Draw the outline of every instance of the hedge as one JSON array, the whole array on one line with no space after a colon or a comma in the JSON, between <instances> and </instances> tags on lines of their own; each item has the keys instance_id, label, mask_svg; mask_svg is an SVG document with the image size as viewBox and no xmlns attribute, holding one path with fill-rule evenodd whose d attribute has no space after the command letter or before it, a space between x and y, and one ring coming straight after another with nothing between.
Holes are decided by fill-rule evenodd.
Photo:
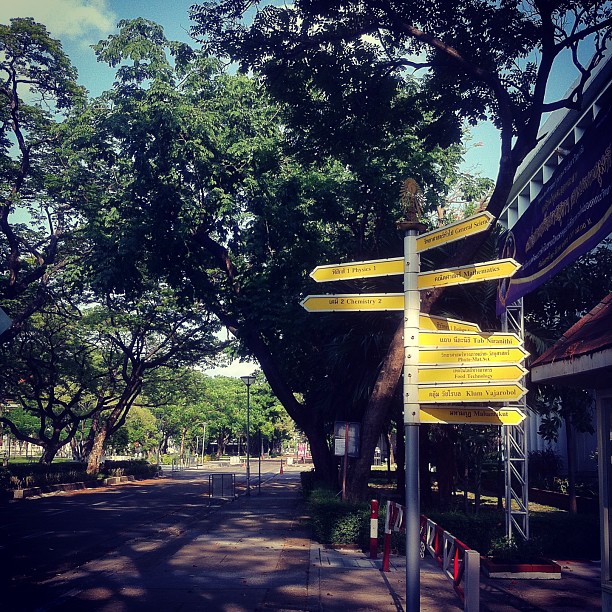
<instances>
[{"instance_id":1,"label":"hedge","mask_svg":"<svg viewBox=\"0 0 612 612\"><path fill-rule=\"evenodd\" d=\"M10 464L6 467L0 467L0 489L7 491L35 487L45 487L53 485L80 482L93 482L109 476L115 476L132 475L140 478L156 476L158 467L143 460L134 460L132 461L105 461L99 473L91 475L86 473L86 465L79 462L69 462L53 464L47 466L36 463L28 464L23 463Z\"/></svg>"}]
</instances>

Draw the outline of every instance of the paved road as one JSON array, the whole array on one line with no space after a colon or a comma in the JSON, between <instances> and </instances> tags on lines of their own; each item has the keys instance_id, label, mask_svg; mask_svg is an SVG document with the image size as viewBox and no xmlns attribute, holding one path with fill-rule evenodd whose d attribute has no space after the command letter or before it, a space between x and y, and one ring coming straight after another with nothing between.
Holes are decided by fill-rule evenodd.
<instances>
[{"instance_id":1,"label":"paved road","mask_svg":"<svg viewBox=\"0 0 612 612\"><path fill-rule=\"evenodd\" d=\"M87 491L13 502L0 507L1 534L0 553L5 568L0 575L9 582L0 589L0 607L3 612L159 612L268 612L275 611L340 612L351 611L400 612L405 604L405 558L392 557L390 573L379 572L380 559L373 561L359 551L332 551L312 541L305 522L303 501L299 493L299 474L288 469L283 476L265 477L260 496L255 490L250 497L242 496L235 502L209 506L207 494L208 473L189 471L157 481L125 484L105 491ZM480 596L482 612L571 612L601 609L599 568L588 563L563 562L563 580L491 580L481 577ZM461 603L437 565L428 556L421 564L421 611L442 612L462 609Z\"/></svg>"},{"instance_id":2,"label":"paved road","mask_svg":"<svg viewBox=\"0 0 612 612\"><path fill-rule=\"evenodd\" d=\"M162 479L138 482L106 488L66 492L0 504L0 558L5 569L0 574L0 585L17 593L30 590L33 584L66 572L118 548L128 541L136 539L157 538L178 533L195 520L204 518L224 500L210 498L208 487L210 473L236 473L236 493L244 493L246 486L245 470L239 466L223 467L212 466L205 469L192 469L175 472L165 471ZM261 470L263 481L279 471L279 461L263 462ZM257 460L251 464L251 487L253 496L257 494L259 482Z\"/></svg>"}]
</instances>

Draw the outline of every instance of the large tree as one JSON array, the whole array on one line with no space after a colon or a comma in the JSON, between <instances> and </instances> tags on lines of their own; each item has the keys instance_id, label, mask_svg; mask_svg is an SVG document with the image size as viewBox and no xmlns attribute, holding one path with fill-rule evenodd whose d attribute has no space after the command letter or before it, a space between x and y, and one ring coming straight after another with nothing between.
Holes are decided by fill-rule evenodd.
<instances>
[{"instance_id":1,"label":"large tree","mask_svg":"<svg viewBox=\"0 0 612 612\"><path fill-rule=\"evenodd\" d=\"M296 94L307 98L313 115L320 119L315 129L303 124L313 139L305 138L299 126L288 120L292 107L274 104L252 77L221 74L216 63L185 45L167 41L160 27L144 20L120 23L120 31L95 47L101 60L118 66L116 85L66 126L73 155L70 168L74 176L67 192L89 221L86 234L92 243L91 268L103 261L93 286L125 292L137 291L144 276L177 287L183 300L201 300L238 339L244 352L256 356L275 394L310 442L318 471L334 479L335 463L326 437L335 416L349 416L351 406L365 407L373 377L395 324L393 317L356 317L354 333L348 335L346 322L330 316L316 322L299 307L309 269L330 258L373 258L395 255L399 243L394 224L400 213L396 183L410 171L426 178L430 196L437 201L447 192L460 152L458 147L441 148L451 140L432 116L416 84L404 83L391 75L378 74L376 86L366 91L349 85L372 73L370 52L361 50L343 56L343 84L338 97L321 99L319 84L295 82ZM347 359L359 368L360 375L347 376ZM323 136L332 129L337 134L333 142ZM345 341L352 339L354 350L347 351Z\"/></svg>"},{"instance_id":2,"label":"large tree","mask_svg":"<svg viewBox=\"0 0 612 612\"><path fill-rule=\"evenodd\" d=\"M0 417L0 422L18 439L42 447L41 463L50 464L60 448L72 441L81 423L93 415L98 407L95 391L99 373L97 366L98 349L90 343L86 332L80 324L80 314L77 309L65 303L54 303L28 318L19 334L11 342L0 346L0 379L5 397L9 398L20 410L8 409ZM21 410L31 415L36 421L36 426L33 430L29 423L21 421Z\"/></svg>"},{"instance_id":3,"label":"large tree","mask_svg":"<svg viewBox=\"0 0 612 612\"><path fill-rule=\"evenodd\" d=\"M370 93L379 75L394 75L401 80L411 80L420 69L427 97L437 106L441 123L458 130L462 121L472 124L490 118L499 130L501 146L500 163L495 188L486 208L497 218L505 205L518 167L537 144L539 128L546 113L561 108L581 108L585 83L602 60L612 24L609 2L550 2L546 0L496 2L491 0L458 3L445 0L424 3L395 0L335 1L299 0L290 6L276 6L239 0L220 0L196 6L191 13L197 24L193 32L204 42L205 48L239 63L243 69L256 69L276 97L293 102L299 125L302 120L313 122L310 101L295 96L295 78L315 79L325 72L327 79L318 78L319 98L326 101L338 90L337 77L342 75L340 58L350 50L368 53L374 62L367 78L351 86ZM364 431L376 430L393 397L403 366L402 324L398 325L375 383L363 423ZM549 86L554 69L564 62L573 64L579 78L573 90L566 96L552 100ZM355 465L359 475L350 494L355 497L363 496L374 442L368 438L364 445L364 457ZM447 266L470 262L487 236L482 233L466 241ZM423 293L421 310L428 313L442 296L442 288Z\"/></svg>"},{"instance_id":4,"label":"large tree","mask_svg":"<svg viewBox=\"0 0 612 612\"><path fill-rule=\"evenodd\" d=\"M109 436L123 425L133 405L141 393L146 377L159 368L174 368L206 362L216 353L218 343L214 336L218 324L206 309L196 304L182 307L174 292L167 288L159 288L140 292L136 298L123 295L107 295L104 306L97 306L86 313L84 322L101 354L101 367L103 375L96 387L99 409L94 413L88 440L88 472L94 473L98 471L105 444Z\"/></svg>"},{"instance_id":5,"label":"large tree","mask_svg":"<svg viewBox=\"0 0 612 612\"><path fill-rule=\"evenodd\" d=\"M76 84L76 72L59 41L50 37L45 27L29 18L11 19L10 25L0 24L0 301L11 316L13 323L11 329L2 335L2 343L13 338L23 326L29 316L51 301L50 294L58 289L54 285L54 272L66 263L68 243L75 220L64 200L57 197L55 187L60 183L63 170L58 127L70 109L84 100L84 89Z\"/></svg>"}]
</instances>

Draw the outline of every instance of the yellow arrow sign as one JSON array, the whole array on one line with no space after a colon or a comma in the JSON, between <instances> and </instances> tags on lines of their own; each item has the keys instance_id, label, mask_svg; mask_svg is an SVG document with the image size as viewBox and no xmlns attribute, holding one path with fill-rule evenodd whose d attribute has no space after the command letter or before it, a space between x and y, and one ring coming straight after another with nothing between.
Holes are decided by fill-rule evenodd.
<instances>
[{"instance_id":1,"label":"yellow arrow sign","mask_svg":"<svg viewBox=\"0 0 612 612\"><path fill-rule=\"evenodd\" d=\"M487 229L495 218L488 211L484 211L462 220L423 234L417 238L417 253L426 250L478 233Z\"/></svg>"},{"instance_id":2,"label":"yellow arrow sign","mask_svg":"<svg viewBox=\"0 0 612 612\"><path fill-rule=\"evenodd\" d=\"M428 331L419 332L419 341L420 347L426 349L430 348L434 349L445 348L483 348L518 347L523 344L517 334L511 333L494 332L488 333L482 332L478 333L464 332Z\"/></svg>"},{"instance_id":3,"label":"yellow arrow sign","mask_svg":"<svg viewBox=\"0 0 612 612\"><path fill-rule=\"evenodd\" d=\"M419 365L434 365L453 364L457 365L466 364L512 364L519 363L525 359L529 354L523 347L514 347L510 348L465 349L441 349L427 350L421 349L419 352ZM421 331L418 336L421 337L422 333Z\"/></svg>"},{"instance_id":4,"label":"yellow arrow sign","mask_svg":"<svg viewBox=\"0 0 612 612\"><path fill-rule=\"evenodd\" d=\"M459 267L443 269L418 274L418 289L424 289L438 287L458 285L510 277L522 266L513 259L509 258L496 261L477 263Z\"/></svg>"},{"instance_id":5,"label":"yellow arrow sign","mask_svg":"<svg viewBox=\"0 0 612 612\"><path fill-rule=\"evenodd\" d=\"M309 275L317 282L323 282L384 276L404 274L404 258L393 258L389 259L376 260L317 266Z\"/></svg>"},{"instance_id":6,"label":"yellow arrow sign","mask_svg":"<svg viewBox=\"0 0 612 612\"><path fill-rule=\"evenodd\" d=\"M300 302L301 306L309 312L363 311L375 311L404 310L404 294L382 294L347 294L325 295L310 295Z\"/></svg>"},{"instance_id":7,"label":"yellow arrow sign","mask_svg":"<svg viewBox=\"0 0 612 612\"><path fill-rule=\"evenodd\" d=\"M404 294L333 294L331 295L309 295L300 303L308 312L330 312L342 310L404 310ZM455 319L420 313L419 318L419 325L421 330L436 331L449 331L480 332L480 327L475 323L467 322Z\"/></svg>"},{"instance_id":8,"label":"yellow arrow sign","mask_svg":"<svg viewBox=\"0 0 612 612\"><path fill-rule=\"evenodd\" d=\"M428 385L418 387L418 399L419 403L446 403L469 402L501 402L516 401L520 399L527 393L527 389L518 383L510 383L506 384L484 384Z\"/></svg>"},{"instance_id":9,"label":"yellow arrow sign","mask_svg":"<svg viewBox=\"0 0 612 612\"><path fill-rule=\"evenodd\" d=\"M452 383L511 382L519 381L527 372L526 369L519 365L513 364L506 365L494 365L435 367L420 367L418 373L418 384Z\"/></svg>"},{"instance_id":10,"label":"yellow arrow sign","mask_svg":"<svg viewBox=\"0 0 612 612\"><path fill-rule=\"evenodd\" d=\"M419 326L421 330L440 331L462 331L481 332L480 328L477 324L449 318L421 313L419 319Z\"/></svg>"},{"instance_id":11,"label":"yellow arrow sign","mask_svg":"<svg viewBox=\"0 0 612 612\"><path fill-rule=\"evenodd\" d=\"M489 425L518 425L526 418L526 414L519 409L506 407L501 408L483 407L448 406L438 407L422 405L420 411L420 423L454 424Z\"/></svg>"}]
</instances>

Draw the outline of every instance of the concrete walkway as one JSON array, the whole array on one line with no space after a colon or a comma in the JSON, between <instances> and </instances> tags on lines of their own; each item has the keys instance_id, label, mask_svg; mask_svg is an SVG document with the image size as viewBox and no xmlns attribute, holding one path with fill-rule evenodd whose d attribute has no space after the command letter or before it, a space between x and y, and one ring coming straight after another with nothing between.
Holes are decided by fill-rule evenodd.
<instances>
[{"instance_id":1,"label":"concrete walkway","mask_svg":"<svg viewBox=\"0 0 612 612\"><path fill-rule=\"evenodd\" d=\"M133 540L117 550L42 584L50 596L38 611L176 611L238 612L257 611L402 611L405 600L405 565L402 557L393 557L389 574L379 571L381 560L372 561L362 552L329 550L310 540L302 499L299 493L299 472L286 471L271 479L249 497L243 496L216 509L204 518L146 540ZM502 611L525 611L600 610L598 566L586 564L565 564L562 581L481 581L481 610ZM421 611L462 610L462 604L433 560L425 558L421 571Z\"/></svg>"}]
</instances>

